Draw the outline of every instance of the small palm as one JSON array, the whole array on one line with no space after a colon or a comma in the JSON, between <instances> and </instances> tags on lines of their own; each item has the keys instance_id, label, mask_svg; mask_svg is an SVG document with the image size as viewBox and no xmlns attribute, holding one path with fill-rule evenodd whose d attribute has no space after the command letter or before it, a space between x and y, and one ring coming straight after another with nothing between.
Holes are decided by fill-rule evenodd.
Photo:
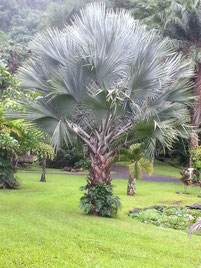
<instances>
[{"instance_id":1,"label":"small palm","mask_svg":"<svg viewBox=\"0 0 201 268\"><path fill-rule=\"evenodd\" d=\"M120 148L119 151L119 156L113 159L114 163L116 161L123 161L129 162L129 172L130 174L128 184L127 194L130 195L134 195L136 190L135 181L136 178L138 180L142 178L142 170L146 171L148 175L151 175L153 171L153 165L149 161L144 158L144 155L143 150L141 144L134 144L129 147L129 149L124 148Z\"/></svg>"},{"instance_id":2,"label":"small palm","mask_svg":"<svg viewBox=\"0 0 201 268\"><path fill-rule=\"evenodd\" d=\"M129 166L129 170L130 174L133 178L140 179L142 178L142 170L146 171L148 175L151 175L153 171L153 166L149 161L144 158L143 152L141 144L134 144L130 146L128 150L124 148L122 148L119 150L120 156L120 160L127 161L130 163Z\"/></svg>"}]
</instances>

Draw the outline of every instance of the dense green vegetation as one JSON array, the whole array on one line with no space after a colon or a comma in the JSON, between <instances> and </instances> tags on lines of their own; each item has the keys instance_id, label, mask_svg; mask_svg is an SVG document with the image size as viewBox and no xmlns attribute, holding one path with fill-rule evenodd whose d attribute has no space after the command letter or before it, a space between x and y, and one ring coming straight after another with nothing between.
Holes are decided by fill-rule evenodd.
<instances>
[{"instance_id":1,"label":"dense green vegetation","mask_svg":"<svg viewBox=\"0 0 201 268\"><path fill-rule=\"evenodd\" d=\"M138 191L135 198L126 196L125 191L128 181L118 179L114 180L115 188L115 195L121 196L122 208L117 219L112 219L84 216L78 207L80 197L82 193L77 189L84 184L84 178L68 176L52 175L47 176L48 184L39 184L40 174L27 174L17 173L22 186L19 191L7 191L0 192L0 262L2 267L60 267L87 267L99 267L103 268L114 267L148 267L181 267L192 268L199 267L201 260L200 253L201 248L199 235L189 238L185 232L155 226L138 222L126 215L129 210L138 207L144 208L153 205L188 205L197 202L197 195L199 188L190 188L190 195L176 194L175 192L183 190L183 185L171 183L158 183L138 181L137 186Z\"/></svg>"},{"instance_id":2,"label":"dense green vegetation","mask_svg":"<svg viewBox=\"0 0 201 268\"><path fill-rule=\"evenodd\" d=\"M53 158L54 152L52 147L48 143L48 137L40 130L36 128L32 125L22 120L9 120L6 116L7 111L9 110L16 114L22 112L23 108L19 103L18 100L22 100L22 99L34 101L34 94L25 94L19 90L17 80L9 73L7 68L2 64L0 67L0 83L1 87L0 94L0 160L0 188L5 188L14 189L19 187L19 183L15 179L13 174L16 168L17 159L19 155L24 154L31 150L34 153L45 158Z\"/></svg>"}]
</instances>

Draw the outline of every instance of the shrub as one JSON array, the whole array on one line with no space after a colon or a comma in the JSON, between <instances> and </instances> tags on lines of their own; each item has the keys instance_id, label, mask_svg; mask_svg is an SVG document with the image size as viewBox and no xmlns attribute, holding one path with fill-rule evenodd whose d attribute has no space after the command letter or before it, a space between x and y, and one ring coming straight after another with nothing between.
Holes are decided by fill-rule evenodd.
<instances>
[{"instance_id":1,"label":"shrub","mask_svg":"<svg viewBox=\"0 0 201 268\"><path fill-rule=\"evenodd\" d=\"M82 147L83 146L78 146L68 147L67 149L66 145L63 145L61 149L58 152L54 160L48 160L47 163L47 167L54 168L62 168L66 167L77 168L88 168L90 165L90 160L88 156L88 151L85 156Z\"/></svg>"},{"instance_id":2,"label":"shrub","mask_svg":"<svg viewBox=\"0 0 201 268\"><path fill-rule=\"evenodd\" d=\"M89 158L85 159L82 159L75 163L75 168L80 168L89 169L91 165L91 159Z\"/></svg>"},{"instance_id":3,"label":"shrub","mask_svg":"<svg viewBox=\"0 0 201 268\"><path fill-rule=\"evenodd\" d=\"M104 183L100 183L90 188L89 190L87 186L85 186L81 187L81 190L87 190L87 194L86 192L82 198L81 196L80 203L80 207L84 213L96 215L104 217L115 217L117 214L118 209L121 207L120 201L118 197L113 196L113 186L109 185L107 185Z\"/></svg>"}]
</instances>

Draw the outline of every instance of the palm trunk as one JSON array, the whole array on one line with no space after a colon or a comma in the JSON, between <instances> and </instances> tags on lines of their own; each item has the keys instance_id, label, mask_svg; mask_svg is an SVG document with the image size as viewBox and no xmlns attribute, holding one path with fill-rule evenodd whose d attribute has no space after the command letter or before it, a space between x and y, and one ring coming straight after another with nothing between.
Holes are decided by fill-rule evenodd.
<instances>
[{"instance_id":1,"label":"palm trunk","mask_svg":"<svg viewBox=\"0 0 201 268\"><path fill-rule=\"evenodd\" d=\"M127 195L133 196L136 195L136 179L134 178L130 175L129 174L129 178L127 188Z\"/></svg>"},{"instance_id":2,"label":"palm trunk","mask_svg":"<svg viewBox=\"0 0 201 268\"><path fill-rule=\"evenodd\" d=\"M106 185L110 185L111 180L110 173L110 164L107 154L95 153L96 154L92 153L90 155L92 161L89 176L88 182L89 184L89 188L90 188L100 183L105 183Z\"/></svg>"},{"instance_id":3,"label":"palm trunk","mask_svg":"<svg viewBox=\"0 0 201 268\"><path fill-rule=\"evenodd\" d=\"M198 135L198 127L197 125L196 127L194 123L194 129L190 140L190 149L196 148L198 145L198 140L199 142ZM193 168L193 163L191 157L190 160L189 164L190 168Z\"/></svg>"},{"instance_id":4,"label":"palm trunk","mask_svg":"<svg viewBox=\"0 0 201 268\"><path fill-rule=\"evenodd\" d=\"M191 137L190 144L190 149L195 148L198 146L199 142L198 129L200 124L201 114L201 64L197 67L196 76L194 80L195 85L194 87L196 94L198 98L197 102L192 110L191 115L191 122L194 127L194 130ZM192 161L190 158L190 165L191 169L193 166Z\"/></svg>"},{"instance_id":5,"label":"palm trunk","mask_svg":"<svg viewBox=\"0 0 201 268\"><path fill-rule=\"evenodd\" d=\"M120 203L118 197L113 197L113 188L111 184L110 169L110 157L114 151L109 149L109 145L115 133L110 132L109 114L107 119L103 121L101 125L98 129L94 131L94 135L87 138L85 133L86 138L83 138L88 145L91 151L90 158L91 156L91 166L88 178L87 179L87 186L82 189L89 191L80 199L80 205L85 213L106 217L113 217L117 215L118 208L120 207Z\"/></svg>"},{"instance_id":6,"label":"palm trunk","mask_svg":"<svg viewBox=\"0 0 201 268\"><path fill-rule=\"evenodd\" d=\"M42 166L42 173L41 177L40 182L46 182L46 158L45 153L43 153Z\"/></svg>"},{"instance_id":7,"label":"palm trunk","mask_svg":"<svg viewBox=\"0 0 201 268\"><path fill-rule=\"evenodd\" d=\"M91 167L88 180L88 189L100 183L105 183L106 185L110 185L111 183L110 170L110 160L111 152L109 149L108 144L110 140L112 137L111 132L108 136L104 131L104 127L102 126L97 130L95 131L94 136L92 136L90 140L91 146L92 151L90 155L91 159Z\"/></svg>"}]
</instances>

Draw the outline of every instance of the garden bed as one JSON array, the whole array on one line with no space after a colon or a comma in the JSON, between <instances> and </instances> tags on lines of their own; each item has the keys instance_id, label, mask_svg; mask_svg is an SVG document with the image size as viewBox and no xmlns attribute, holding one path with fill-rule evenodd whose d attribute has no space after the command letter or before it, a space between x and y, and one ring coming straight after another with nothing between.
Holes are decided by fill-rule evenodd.
<instances>
[{"instance_id":1,"label":"garden bed","mask_svg":"<svg viewBox=\"0 0 201 268\"><path fill-rule=\"evenodd\" d=\"M161 227L165 227L174 229L179 230L185 230L187 229L193 224L200 219L201 219L201 205L196 203L191 206L184 206L186 207L178 206L153 206L146 208L142 209L138 208L129 211L128 216L132 216L131 217L140 221L144 223L150 223Z\"/></svg>"}]
</instances>

